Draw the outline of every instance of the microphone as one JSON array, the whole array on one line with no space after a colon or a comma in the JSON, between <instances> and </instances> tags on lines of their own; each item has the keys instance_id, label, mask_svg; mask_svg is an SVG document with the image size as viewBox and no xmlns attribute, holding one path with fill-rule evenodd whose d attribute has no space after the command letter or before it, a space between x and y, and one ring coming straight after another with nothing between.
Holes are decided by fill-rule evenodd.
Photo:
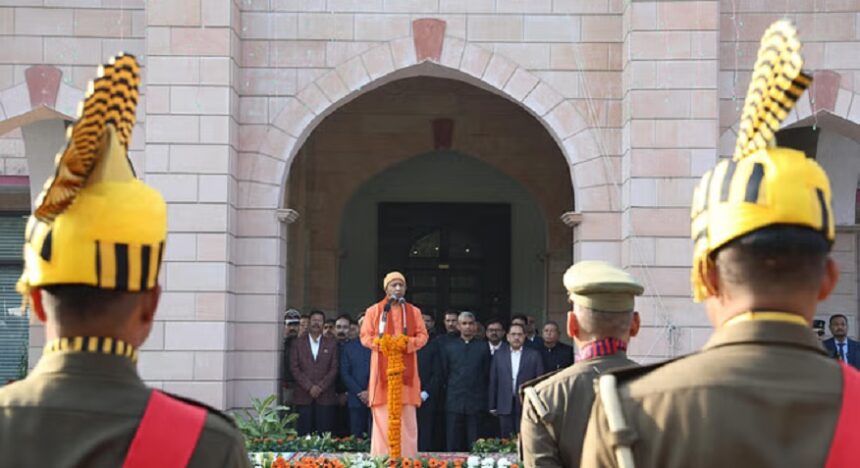
<instances>
[{"instance_id":1,"label":"microphone","mask_svg":"<svg viewBox=\"0 0 860 468\"><path fill-rule=\"evenodd\" d=\"M382 316L379 323L379 337L381 338L384 333L389 313L393 302L397 301L397 295L392 294L387 302L384 306Z\"/></svg>"},{"instance_id":2,"label":"microphone","mask_svg":"<svg viewBox=\"0 0 860 468\"><path fill-rule=\"evenodd\" d=\"M399 301L396 295L392 294L384 307L384 317L390 310L392 305L395 301Z\"/></svg>"}]
</instances>

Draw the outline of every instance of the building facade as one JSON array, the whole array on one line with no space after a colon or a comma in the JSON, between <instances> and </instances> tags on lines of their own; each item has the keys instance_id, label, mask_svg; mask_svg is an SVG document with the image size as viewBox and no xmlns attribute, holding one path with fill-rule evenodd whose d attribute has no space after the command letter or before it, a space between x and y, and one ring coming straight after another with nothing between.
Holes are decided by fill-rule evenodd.
<instances>
[{"instance_id":1,"label":"building facade","mask_svg":"<svg viewBox=\"0 0 860 468\"><path fill-rule=\"evenodd\" d=\"M5 333L21 333L23 320L15 316L16 230L53 166L53 158L97 65L123 49L140 57L144 84L130 153L140 176L163 193L169 206L169 237L162 278L164 293L155 328L141 355L140 371L151 384L225 408L246 407L249 397L276 393L282 315L286 307L356 315L381 297L380 279L388 269L406 270L413 302L440 315L447 308L475 310L481 318L525 313L563 322L568 307L560 276L573 261L600 258L622 266L641 279L647 291L638 304L645 325L629 353L642 362L663 359L698 349L712 332L701 307L690 300L689 205L694 184L719 158L731 155L740 110L761 34L772 20L793 18L804 42L805 66L816 79L778 135L781 144L802 148L821 162L833 181L837 236L834 252L843 274L836 292L819 310L821 318L837 312L847 314L854 334L858 323L856 202L860 163L860 7L858 0L728 1L515 0L0 0L0 245L10 252L0 264ZM44 338L40 327L29 326L30 364L38 358Z\"/></svg>"}]
</instances>

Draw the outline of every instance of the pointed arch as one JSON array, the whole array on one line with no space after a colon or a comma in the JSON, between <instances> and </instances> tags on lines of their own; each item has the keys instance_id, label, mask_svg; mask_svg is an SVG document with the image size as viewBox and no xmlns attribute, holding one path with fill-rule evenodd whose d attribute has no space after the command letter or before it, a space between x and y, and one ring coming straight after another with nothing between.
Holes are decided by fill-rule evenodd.
<instances>
[{"instance_id":1,"label":"pointed arch","mask_svg":"<svg viewBox=\"0 0 860 468\"><path fill-rule=\"evenodd\" d=\"M311 83L288 100L280 113L272 120L256 147L256 153L246 154L239 161L240 171L248 180L244 189L240 181L240 205L253 201L264 204L253 208L268 209L281 208L292 162L305 141L322 120L358 96L396 80L416 76L430 76L463 81L503 97L519 105L538 120L558 145L568 164L578 211L589 211L587 200L579 196L576 181L589 180L611 185L611 178L604 164L585 164L600 155L597 136L588 121L573 104L540 78L502 55L455 37L442 35L445 27L439 28L440 19L419 19L414 22L412 35L393 40L349 58Z\"/></svg>"}]
</instances>

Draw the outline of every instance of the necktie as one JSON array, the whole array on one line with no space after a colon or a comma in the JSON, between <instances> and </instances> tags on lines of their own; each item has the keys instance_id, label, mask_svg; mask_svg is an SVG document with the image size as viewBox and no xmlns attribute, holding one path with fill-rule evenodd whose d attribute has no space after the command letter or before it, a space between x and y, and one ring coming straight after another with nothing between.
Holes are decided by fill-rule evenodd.
<instances>
[{"instance_id":1,"label":"necktie","mask_svg":"<svg viewBox=\"0 0 860 468\"><path fill-rule=\"evenodd\" d=\"M845 348L845 343L838 343L839 347L839 359L843 361L846 361Z\"/></svg>"}]
</instances>

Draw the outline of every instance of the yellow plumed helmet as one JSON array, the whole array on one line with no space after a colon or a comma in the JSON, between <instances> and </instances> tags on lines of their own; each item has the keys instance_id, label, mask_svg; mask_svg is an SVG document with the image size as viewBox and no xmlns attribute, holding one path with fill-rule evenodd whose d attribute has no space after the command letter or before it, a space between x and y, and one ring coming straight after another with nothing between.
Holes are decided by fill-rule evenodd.
<instances>
[{"instance_id":1,"label":"yellow plumed helmet","mask_svg":"<svg viewBox=\"0 0 860 468\"><path fill-rule=\"evenodd\" d=\"M710 255L728 242L764 227L775 225L797 225L819 231L831 244L836 237L832 212L830 183L825 171L813 160L800 151L769 146L781 124L811 81L811 77L800 70L803 63L796 31L789 21L781 20L772 24L764 34L743 109L735 152L732 159L721 161L703 176L694 193L691 212L694 247L692 282L694 299L698 302L712 295L706 283L707 271L711 266Z\"/></svg>"},{"instance_id":2,"label":"yellow plumed helmet","mask_svg":"<svg viewBox=\"0 0 860 468\"><path fill-rule=\"evenodd\" d=\"M139 67L133 55L120 54L100 69L99 77L93 81L79 110L79 118L70 129L66 148L57 155L55 175L47 181L26 226L24 251L25 267L17 289L25 296L32 288L51 285L75 284L127 291L141 291L156 287L166 235L166 205L160 194L136 178L127 154L138 99Z\"/></svg>"}]
</instances>

